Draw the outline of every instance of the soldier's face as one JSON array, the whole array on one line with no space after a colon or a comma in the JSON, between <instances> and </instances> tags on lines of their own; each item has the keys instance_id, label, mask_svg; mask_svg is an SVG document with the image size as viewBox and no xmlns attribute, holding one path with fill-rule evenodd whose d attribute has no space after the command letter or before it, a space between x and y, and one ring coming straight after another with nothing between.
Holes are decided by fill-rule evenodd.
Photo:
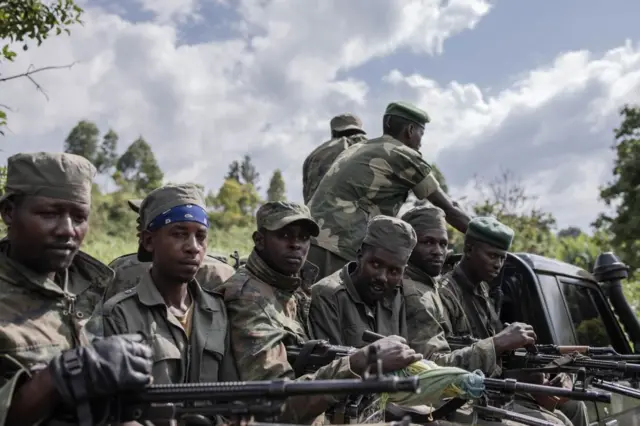
<instances>
[{"instance_id":1,"label":"soldier's face","mask_svg":"<svg viewBox=\"0 0 640 426\"><path fill-rule=\"evenodd\" d=\"M255 234L254 240L256 248L265 262L274 270L284 275L292 276L298 274L302 268L306 260L310 246L311 232L305 224L300 222L295 222L275 231L264 231Z\"/></svg>"},{"instance_id":2,"label":"soldier's face","mask_svg":"<svg viewBox=\"0 0 640 426\"><path fill-rule=\"evenodd\" d=\"M505 262L507 252L496 248L482 242L474 242L467 256L478 279L487 282L491 281L498 276Z\"/></svg>"},{"instance_id":3,"label":"soldier's face","mask_svg":"<svg viewBox=\"0 0 640 426\"><path fill-rule=\"evenodd\" d=\"M416 150L416 151L420 151L421 143L424 133L424 128L417 125L412 124L408 126L408 139L407 146Z\"/></svg>"},{"instance_id":4,"label":"soldier's face","mask_svg":"<svg viewBox=\"0 0 640 426\"><path fill-rule=\"evenodd\" d=\"M417 243L411 255L410 262L425 272L430 276L435 277L440 275L445 261L448 244L448 236L446 230L442 229L437 229L433 230L417 230Z\"/></svg>"},{"instance_id":5,"label":"soldier's face","mask_svg":"<svg viewBox=\"0 0 640 426\"><path fill-rule=\"evenodd\" d=\"M26 196L18 198L15 203L10 201L5 204L2 210L3 219L9 228L8 237L10 241L12 258L35 271L48 274L62 271L70 266L83 241L88 230L88 219L90 212L90 206L79 203L63 200L37 196Z\"/></svg>"},{"instance_id":6,"label":"soldier's face","mask_svg":"<svg viewBox=\"0 0 640 426\"><path fill-rule=\"evenodd\" d=\"M357 259L358 266L352 278L358 291L365 301L372 302L382 299L392 294L397 286L400 285L406 264L406 260L393 251L375 247L366 247L359 252Z\"/></svg>"},{"instance_id":7,"label":"soldier's face","mask_svg":"<svg viewBox=\"0 0 640 426\"><path fill-rule=\"evenodd\" d=\"M179 222L164 226L154 232L143 232L143 245L146 250L152 253L153 259L153 268L162 276L178 284L190 281L196 274L206 254L208 230L204 225L194 222Z\"/></svg>"}]
</instances>

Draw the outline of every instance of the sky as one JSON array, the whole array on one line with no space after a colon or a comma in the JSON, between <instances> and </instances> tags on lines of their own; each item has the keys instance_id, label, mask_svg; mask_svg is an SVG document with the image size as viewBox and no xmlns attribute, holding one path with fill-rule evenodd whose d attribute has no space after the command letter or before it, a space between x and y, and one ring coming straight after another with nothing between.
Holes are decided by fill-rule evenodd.
<instances>
[{"instance_id":1,"label":"sky","mask_svg":"<svg viewBox=\"0 0 640 426\"><path fill-rule=\"evenodd\" d=\"M583 0L534 2L494 0L82 0L84 25L72 28L72 34L48 39L43 45L19 52L18 60L1 68L4 76L26 71L28 67L74 64L70 69L51 70L33 76L48 96L43 96L27 78L0 83L0 103L11 107L9 129L4 138L0 162L18 152L61 151L67 134L79 120L93 120L104 134L112 127L120 136L120 153L141 134L151 145L168 182L198 182L217 192L230 162L250 153L260 173L263 193L273 170L282 169L289 199L302 201L302 161L312 149L329 138L329 119L347 111L360 116L370 137L380 136L384 109L389 102L400 100L415 103L431 116L422 144L423 157L443 170L453 199L477 200L476 178L489 181L509 170L537 200L534 206L554 213L559 227L576 226L586 229L605 207L598 199L600 186L612 180L614 129L620 122L619 109L626 103L640 103L640 2Z\"/></svg>"}]
</instances>

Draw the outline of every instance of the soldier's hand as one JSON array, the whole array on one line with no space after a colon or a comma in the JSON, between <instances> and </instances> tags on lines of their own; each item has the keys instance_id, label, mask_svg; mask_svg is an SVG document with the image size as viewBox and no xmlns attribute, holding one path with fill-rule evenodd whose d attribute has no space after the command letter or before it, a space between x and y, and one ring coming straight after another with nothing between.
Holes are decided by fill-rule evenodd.
<instances>
[{"instance_id":1,"label":"soldier's hand","mask_svg":"<svg viewBox=\"0 0 640 426\"><path fill-rule=\"evenodd\" d=\"M537 337L532 326L524 323L511 323L499 333L493 337L494 344L497 355L501 355L502 353L536 344Z\"/></svg>"},{"instance_id":2,"label":"soldier's hand","mask_svg":"<svg viewBox=\"0 0 640 426\"><path fill-rule=\"evenodd\" d=\"M65 403L71 405L83 399L110 396L125 391L133 391L142 389L151 382L152 358L152 351L150 347L142 342L142 335L120 335L98 340L89 346L80 347L63 352L52 360L49 365L55 386Z\"/></svg>"},{"instance_id":3,"label":"soldier's hand","mask_svg":"<svg viewBox=\"0 0 640 426\"><path fill-rule=\"evenodd\" d=\"M351 369L358 374L363 374L368 367L368 349L373 345L376 349L377 356L382 362L383 372L390 372L404 368L411 364L420 360L423 358L421 354L417 353L406 344L406 340L399 336L388 336L362 348L359 349L350 356L350 361Z\"/></svg>"}]
</instances>

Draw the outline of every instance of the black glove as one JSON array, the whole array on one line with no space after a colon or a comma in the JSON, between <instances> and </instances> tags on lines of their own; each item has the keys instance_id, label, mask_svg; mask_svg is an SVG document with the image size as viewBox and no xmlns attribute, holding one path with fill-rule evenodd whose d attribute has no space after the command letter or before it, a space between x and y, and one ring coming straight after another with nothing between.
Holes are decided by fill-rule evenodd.
<instances>
[{"instance_id":1,"label":"black glove","mask_svg":"<svg viewBox=\"0 0 640 426\"><path fill-rule=\"evenodd\" d=\"M73 349L63 352L52 360L49 365L55 386L65 404L74 405L88 399L115 395L120 392L140 390L151 382L152 360L152 349L142 342L144 338L139 334L113 336L95 341L92 345Z\"/></svg>"}]
</instances>

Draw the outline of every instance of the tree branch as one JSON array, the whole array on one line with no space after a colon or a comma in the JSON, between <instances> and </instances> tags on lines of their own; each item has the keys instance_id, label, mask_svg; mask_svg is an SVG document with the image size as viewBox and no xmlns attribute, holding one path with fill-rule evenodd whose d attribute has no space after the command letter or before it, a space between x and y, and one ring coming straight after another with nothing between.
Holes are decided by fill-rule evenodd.
<instances>
[{"instance_id":1,"label":"tree branch","mask_svg":"<svg viewBox=\"0 0 640 426\"><path fill-rule=\"evenodd\" d=\"M7 77L0 77L0 82L3 82L23 77L27 77L34 81L30 76L37 73L44 71L58 69L70 69L77 63L75 62L67 65L55 66L48 66L39 68L35 68L31 64L25 73L18 74Z\"/></svg>"}]
</instances>

